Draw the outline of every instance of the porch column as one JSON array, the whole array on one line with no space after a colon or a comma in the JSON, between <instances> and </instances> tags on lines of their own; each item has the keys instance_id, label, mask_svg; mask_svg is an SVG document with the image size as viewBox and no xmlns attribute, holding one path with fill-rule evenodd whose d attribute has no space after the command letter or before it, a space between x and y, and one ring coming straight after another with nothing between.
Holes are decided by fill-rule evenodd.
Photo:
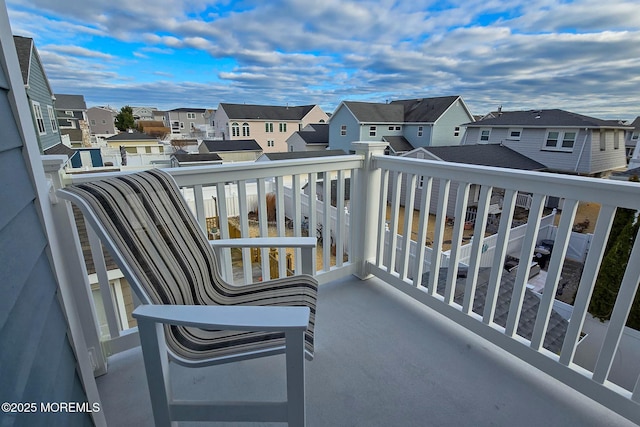
<instances>
[{"instance_id":1,"label":"porch column","mask_svg":"<svg viewBox=\"0 0 640 427\"><path fill-rule=\"evenodd\" d=\"M373 167L373 155L383 155L388 144L380 141L357 141L352 143L352 148L360 155L364 156L363 168L358 170L356 176L356 193L351 195L352 201L352 212L350 224L352 228L351 232L357 270L356 276L363 280L370 277L366 267L366 261L375 261L377 246L376 238L379 221L379 212L381 176L381 170Z\"/></svg>"}]
</instances>

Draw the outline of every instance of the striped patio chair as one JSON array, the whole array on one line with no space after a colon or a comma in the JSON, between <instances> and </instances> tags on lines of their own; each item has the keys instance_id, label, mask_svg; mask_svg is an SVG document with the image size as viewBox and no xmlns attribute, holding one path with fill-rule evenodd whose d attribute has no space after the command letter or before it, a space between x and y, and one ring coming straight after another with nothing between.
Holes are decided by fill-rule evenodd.
<instances>
[{"instance_id":1,"label":"striped patio chair","mask_svg":"<svg viewBox=\"0 0 640 427\"><path fill-rule=\"evenodd\" d=\"M317 282L311 275L298 275L255 284L236 286L222 280L216 254L186 203L173 179L168 173L156 169L132 174L120 174L99 180L67 187L57 192L59 196L76 204L116 261L142 303L133 314L137 320L156 425L170 425L171 421L181 420L288 421L290 425L304 425L304 358L312 359ZM254 403L240 402L227 402L194 409L193 403L187 404L171 401L168 371L168 359L187 366L202 366L271 355L285 352L287 361L287 402ZM304 244L315 247L315 241L309 242L307 237Z\"/></svg>"}]
</instances>

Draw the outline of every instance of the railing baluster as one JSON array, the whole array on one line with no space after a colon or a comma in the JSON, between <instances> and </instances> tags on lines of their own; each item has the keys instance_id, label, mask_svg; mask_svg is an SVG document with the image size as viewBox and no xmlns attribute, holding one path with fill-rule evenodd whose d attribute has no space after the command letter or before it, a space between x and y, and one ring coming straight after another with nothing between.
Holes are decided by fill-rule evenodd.
<instances>
[{"instance_id":1,"label":"railing baluster","mask_svg":"<svg viewBox=\"0 0 640 427\"><path fill-rule=\"evenodd\" d=\"M294 236L299 237L301 236L301 225L302 221L301 208L301 176L297 174L293 176L293 219L292 217L293 225L293 232ZM301 248L295 248L294 265L294 269L297 274L302 270Z\"/></svg>"},{"instance_id":2,"label":"railing baluster","mask_svg":"<svg viewBox=\"0 0 640 427\"><path fill-rule=\"evenodd\" d=\"M461 182L458 185L456 203L454 217L454 228L451 241L451 253L447 273L446 284L444 298L444 302L449 305L453 303L457 279L459 256L460 247L464 230L465 216L470 185L469 183Z\"/></svg>"},{"instance_id":3,"label":"railing baluster","mask_svg":"<svg viewBox=\"0 0 640 427\"><path fill-rule=\"evenodd\" d=\"M343 267L344 241L344 235L345 195L345 175L344 170L339 170L336 185L336 252L336 267Z\"/></svg>"},{"instance_id":4,"label":"railing baluster","mask_svg":"<svg viewBox=\"0 0 640 427\"><path fill-rule=\"evenodd\" d=\"M314 172L309 174L308 189L309 187L309 200L308 207L309 205L308 220L308 230L309 236L317 238L317 201L316 197L317 185L317 173ZM317 246L312 249L312 253L314 265L314 272L317 268L316 262L317 254Z\"/></svg>"},{"instance_id":5,"label":"railing baluster","mask_svg":"<svg viewBox=\"0 0 640 427\"><path fill-rule=\"evenodd\" d=\"M424 176L422 179L423 185L421 197L421 201L419 215L419 226L417 238L417 251L415 261L415 266L413 284L416 287L422 284L422 278L425 260L426 245L426 241L428 229L430 201L432 188L433 178Z\"/></svg>"},{"instance_id":6,"label":"railing baluster","mask_svg":"<svg viewBox=\"0 0 640 427\"><path fill-rule=\"evenodd\" d=\"M403 176L402 172L396 171L392 181L393 182L391 211L389 251L389 259L387 267L387 271L390 273L396 271L395 265L397 254L397 236L399 216L400 200L400 193L401 183ZM404 212L405 216L409 214L405 208Z\"/></svg>"},{"instance_id":7,"label":"railing baluster","mask_svg":"<svg viewBox=\"0 0 640 427\"><path fill-rule=\"evenodd\" d=\"M401 280L406 280L409 272L410 251L412 238L412 227L414 207L416 182L417 178L415 174L409 174L405 184L405 190L406 194L405 199L405 213L403 229L403 243L401 251L401 267L399 272Z\"/></svg>"},{"instance_id":8,"label":"railing baluster","mask_svg":"<svg viewBox=\"0 0 640 427\"><path fill-rule=\"evenodd\" d=\"M208 231L206 225L206 218L204 206L204 202L203 189L202 185L195 185L193 188L195 207L196 213L196 217L202 229L208 234Z\"/></svg>"},{"instance_id":9,"label":"railing baluster","mask_svg":"<svg viewBox=\"0 0 640 427\"><path fill-rule=\"evenodd\" d=\"M481 186L475 221L473 238L471 243L472 247L471 252L465 287L465 291L462 311L468 314L472 312L481 255L481 249L484 239L488 217L490 201L493 187L486 185Z\"/></svg>"},{"instance_id":10,"label":"railing baluster","mask_svg":"<svg viewBox=\"0 0 640 427\"><path fill-rule=\"evenodd\" d=\"M516 334L521 312L528 277L530 269L530 260L532 259L539 229L546 196L541 194L535 193L528 219L527 227L520 256L520 264L517 270L516 277L505 330L505 334L512 337Z\"/></svg>"},{"instance_id":11,"label":"railing baluster","mask_svg":"<svg viewBox=\"0 0 640 427\"><path fill-rule=\"evenodd\" d=\"M331 191L330 193L331 185L331 172L327 171L324 175L323 184L323 203L324 215L322 231L323 239L323 271L330 271L331 267Z\"/></svg>"},{"instance_id":12,"label":"railing baluster","mask_svg":"<svg viewBox=\"0 0 640 427\"><path fill-rule=\"evenodd\" d=\"M90 246L90 250L97 276L104 309L111 339L119 337L121 328L117 313L114 297L112 294L102 247L100 239L91 226L85 221L87 234Z\"/></svg>"},{"instance_id":13,"label":"railing baluster","mask_svg":"<svg viewBox=\"0 0 640 427\"><path fill-rule=\"evenodd\" d=\"M640 262L636 261L640 259L640 238L636 237L616 300L603 343L593 373L592 379L598 383L602 383L607 379L629 314L640 282Z\"/></svg>"},{"instance_id":14,"label":"railing baluster","mask_svg":"<svg viewBox=\"0 0 640 427\"><path fill-rule=\"evenodd\" d=\"M389 169L383 169L381 175L381 187L379 203L379 226L378 230L379 232L377 242L376 266L382 268L384 264L385 253L386 229L387 200L388 194Z\"/></svg>"},{"instance_id":15,"label":"railing baluster","mask_svg":"<svg viewBox=\"0 0 640 427\"><path fill-rule=\"evenodd\" d=\"M509 188L505 192L501 217L496 245L494 255L494 259L492 264L483 314L483 322L488 325L493 321L503 270L504 263L508 246L511 229L511 222L515 208L517 191Z\"/></svg>"},{"instance_id":16,"label":"railing baluster","mask_svg":"<svg viewBox=\"0 0 640 427\"><path fill-rule=\"evenodd\" d=\"M229 239L230 237L228 219L228 214L226 196L226 187L225 182L220 182L216 184L219 224L220 235L221 239ZM230 249L225 247L220 253L220 264L222 271L223 278L230 283L233 283L233 275L231 262Z\"/></svg>"},{"instance_id":17,"label":"railing baluster","mask_svg":"<svg viewBox=\"0 0 640 427\"><path fill-rule=\"evenodd\" d=\"M260 236L263 237L268 237L267 211L266 196L266 187L264 178L259 178L257 181L258 205L258 216ZM261 257L262 279L265 280L270 280L270 271L269 248L261 248Z\"/></svg>"},{"instance_id":18,"label":"railing baluster","mask_svg":"<svg viewBox=\"0 0 640 427\"><path fill-rule=\"evenodd\" d=\"M531 340L531 347L539 351L542 347L556 294L562 268L572 230L572 226L578 206L578 200L571 200L567 199L564 203L563 211L561 216L550 262L547 271L547 276L543 294L540 303ZM531 257L526 261L530 263Z\"/></svg>"},{"instance_id":19,"label":"railing baluster","mask_svg":"<svg viewBox=\"0 0 640 427\"><path fill-rule=\"evenodd\" d=\"M242 180L237 182L237 187L239 214L239 224L241 235L241 237L246 238L250 237L248 219L248 206L246 185L246 181ZM253 283L252 263L251 254L251 248L242 248L241 252L242 254L242 262L244 281L247 284Z\"/></svg>"},{"instance_id":20,"label":"railing baluster","mask_svg":"<svg viewBox=\"0 0 640 427\"><path fill-rule=\"evenodd\" d=\"M279 237L286 236L285 215L285 206L284 202L285 198L284 181L283 176L276 176L276 192L277 196L276 215L277 233ZM279 277L286 277L287 273L286 268L286 248L278 248L278 273ZM314 188L310 194L312 199L315 199L315 190Z\"/></svg>"},{"instance_id":21,"label":"railing baluster","mask_svg":"<svg viewBox=\"0 0 640 427\"><path fill-rule=\"evenodd\" d=\"M428 293L434 296L437 292L437 287L439 276L439 271L441 263L441 254L443 241L443 237L447 213L448 198L450 187L450 180L441 178L439 187L438 204L438 208L434 233L434 238L432 246L432 255L429 278L428 289Z\"/></svg>"},{"instance_id":22,"label":"railing baluster","mask_svg":"<svg viewBox=\"0 0 640 427\"><path fill-rule=\"evenodd\" d=\"M572 315L568 326L560 356L559 362L567 367L573 360L577 346L587 313L588 308L601 264L604 255L604 251L614 218L616 207L607 205L601 207L597 220L594 233L583 269L581 278L575 299Z\"/></svg>"}]
</instances>

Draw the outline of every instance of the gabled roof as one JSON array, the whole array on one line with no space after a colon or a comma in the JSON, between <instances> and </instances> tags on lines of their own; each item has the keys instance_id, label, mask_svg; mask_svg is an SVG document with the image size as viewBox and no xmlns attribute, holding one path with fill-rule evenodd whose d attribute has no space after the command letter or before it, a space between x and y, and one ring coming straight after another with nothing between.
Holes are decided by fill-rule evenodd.
<instances>
[{"instance_id":1,"label":"gabled roof","mask_svg":"<svg viewBox=\"0 0 640 427\"><path fill-rule=\"evenodd\" d=\"M446 96L444 97L423 98L415 99L391 101L391 105L402 105L404 109L404 122L433 123L439 119L444 113L460 96Z\"/></svg>"},{"instance_id":2,"label":"gabled roof","mask_svg":"<svg viewBox=\"0 0 640 427\"><path fill-rule=\"evenodd\" d=\"M341 104L348 108L357 120L362 123L404 123L404 110L402 105L394 104L370 103L366 102L344 101Z\"/></svg>"},{"instance_id":3,"label":"gabled roof","mask_svg":"<svg viewBox=\"0 0 640 427\"><path fill-rule=\"evenodd\" d=\"M120 141L143 140L157 140L157 138L149 135L145 133L136 131L132 132L122 132L118 134L105 139L108 141Z\"/></svg>"},{"instance_id":4,"label":"gabled roof","mask_svg":"<svg viewBox=\"0 0 640 427\"><path fill-rule=\"evenodd\" d=\"M45 150L44 149L44 154L47 155L65 155L69 158L73 157L76 153L76 150L73 149L67 146L62 143L59 143L55 145Z\"/></svg>"},{"instance_id":5,"label":"gabled roof","mask_svg":"<svg viewBox=\"0 0 640 427\"><path fill-rule=\"evenodd\" d=\"M509 272L503 271L495 309L494 322L502 327L506 326L507 319L516 276L516 270ZM540 302L540 299L531 290L525 289L521 313L518 326L517 333L527 339L531 340ZM543 347L558 355L562 347L568 325L567 321L555 311L552 310L544 341ZM483 316L484 305L487 298L488 284L491 269L487 267L481 267L478 274L476 289L473 306L473 312ZM454 301L459 304L463 303L466 280L466 275L459 273L454 294ZM437 288L439 293L444 293L447 275L447 268L440 268ZM422 278L422 286L428 286L428 279L429 273L425 273Z\"/></svg>"},{"instance_id":6,"label":"gabled roof","mask_svg":"<svg viewBox=\"0 0 640 427\"><path fill-rule=\"evenodd\" d=\"M464 124L468 127L554 127L608 128L630 128L615 120L604 120L582 115L559 109L549 109L547 110L509 111L501 111L496 117L483 119L481 121Z\"/></svg>"},{"instance_id":7,"label":"gabled roof","mask_svg":"<svg viewBox=\"0 0 640 427\"><path fill-rule=\"evenodd\" d=\"M207 110L203 108L174 108L176 109L168 110L166 111L169 112L194 112L203 113ZM162 111L156 111L159 113Z\"/></svg>"},{"instance_id":8,"label":"gabled roof","mask_svg":"<svg viewBox=\"0 0 640 427\"><path fill-rule=\"evenodd\" d=\"M434 155L443 161L486 166L525 170L542 170L547 168L544 165L502 145L496 144L469 144L468 145L429 147L420 148Z\"/></svg>"},{"instance_id":9,"label":"gabled roof","mask_svg":"<svg viewBox=\"0 0 640 427\"><path fill-rule=\"evenodd\" d=\"M312 124L299 131L293 133L299 135L302 140L307 144L328 144L329 136L329 124Z\"/></svg>"},{"instance_id":10,"label":"gabled roof","mask_svg":"<svg viewBox=\"0 0 640 427\"><path fill-rule=\"evenodd\" d=\"M267 158L270 160L281 160L298 159L302 159L318 157L324 157L346 155L347 153L342 150L320 150L318 151L310 151L288 152L264 153L260 158Z\"/></svg>"},{"instance_id":11,"label":"gabled roof","mask_svg":"<svg viewBox=\"0 0 640 427\"><path fill-rule=\"evenodd\" d=\"M230 120L240 120L244 119L251 120L285 120L295 121L302 120L316 105L296 106L279 106L263 105L235 104L221 103L218 109L223 109Z\"/></svg>"},{"instance_id":12,"label":"gabled roof","mask_svg":"<svg viewBox=\"0 0 640 427\"><path fill-rule=\"evenodd\" d=\"M28 85L29 72L30 68L31 54L33 46L33 39L27 37L17 36L13 36L16 51L18 58L24 85Z\"/></svg>"},{"instance_id":13,"label":"gabled roof","mask_svg":"<svg viewBox=\"0 0 640 427\"><path fill-rule=\"evenodd\" d=\"M191 154L183 153L177 153L177 152L172 155L178 162L182 163L203 162L222 161L222 158L218 154L214 153L195 153Z\"/></svg>"},{"instance_id":14,"label":"gabled roof","mask_svg":"<svg viewBox=\"0 0 640 427\"><path fill-rule=\"evenodd\" d=\"M54 94L56 99L55 104L56 109L61 110L86 110L86 104L83 95L61 94Z\"/></svg>"},{"instance_id":15,"label":"gabled roof","mask_svg":"<svg viewBox=\"0 0 640 427\"><path fill-rule=\"evenodd\" d=\"M635 129L640 129L640 116L639 116L629 125L631 126Z\"/></svg>"},{"instance_id":16,"label":"gabled roof","mask_svg":"<svg viewBox=\"0 0 640 427\"><path fill-rule=\"evenodd\" d=\"M408 140L403 136L383 136L383 141L388 142L390 147L392 148L394 152L398 153L403 152L407 152L413 150L414 148Z\"/></svg>"},{"instance_id":17,"label":"gabled roof","mask_svg":"<svg viewBox=\"0 0 640 427\"><path fill-rule=\"evenodd\" d=\"M248 140L203 140L201 144L204 144L209 152L218 152L241 151L262 151L261 146L253 138Z\"/></svg>"}]
</instances>

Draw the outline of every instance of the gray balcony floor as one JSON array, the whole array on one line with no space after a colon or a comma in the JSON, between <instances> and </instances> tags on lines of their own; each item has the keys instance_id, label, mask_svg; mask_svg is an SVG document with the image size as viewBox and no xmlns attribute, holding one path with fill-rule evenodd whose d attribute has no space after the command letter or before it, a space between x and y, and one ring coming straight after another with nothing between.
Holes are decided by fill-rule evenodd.
<instances>
[{"instance_id":1,"label":"gray balcony floor","mask_svg":"<svg viewBox=\"0 0 640 427\"><path fill-rule=\"evenodd\" d=\"M352 277L321 286L319 293L315 358L306 364L307 416L308 426L576 426L630 426L634 424L462 328L376 279L361 281ZM273 357L199 369L190 369L173 365L171 373L177 397L192 397L202 399L285 399L284 356ZM96 379L109 426L153 426L153 420L140 347L110 357L108 374ZM244 424L214 423L180 423L186 426L239 426Z\"/></svg>"}]
</instances>

